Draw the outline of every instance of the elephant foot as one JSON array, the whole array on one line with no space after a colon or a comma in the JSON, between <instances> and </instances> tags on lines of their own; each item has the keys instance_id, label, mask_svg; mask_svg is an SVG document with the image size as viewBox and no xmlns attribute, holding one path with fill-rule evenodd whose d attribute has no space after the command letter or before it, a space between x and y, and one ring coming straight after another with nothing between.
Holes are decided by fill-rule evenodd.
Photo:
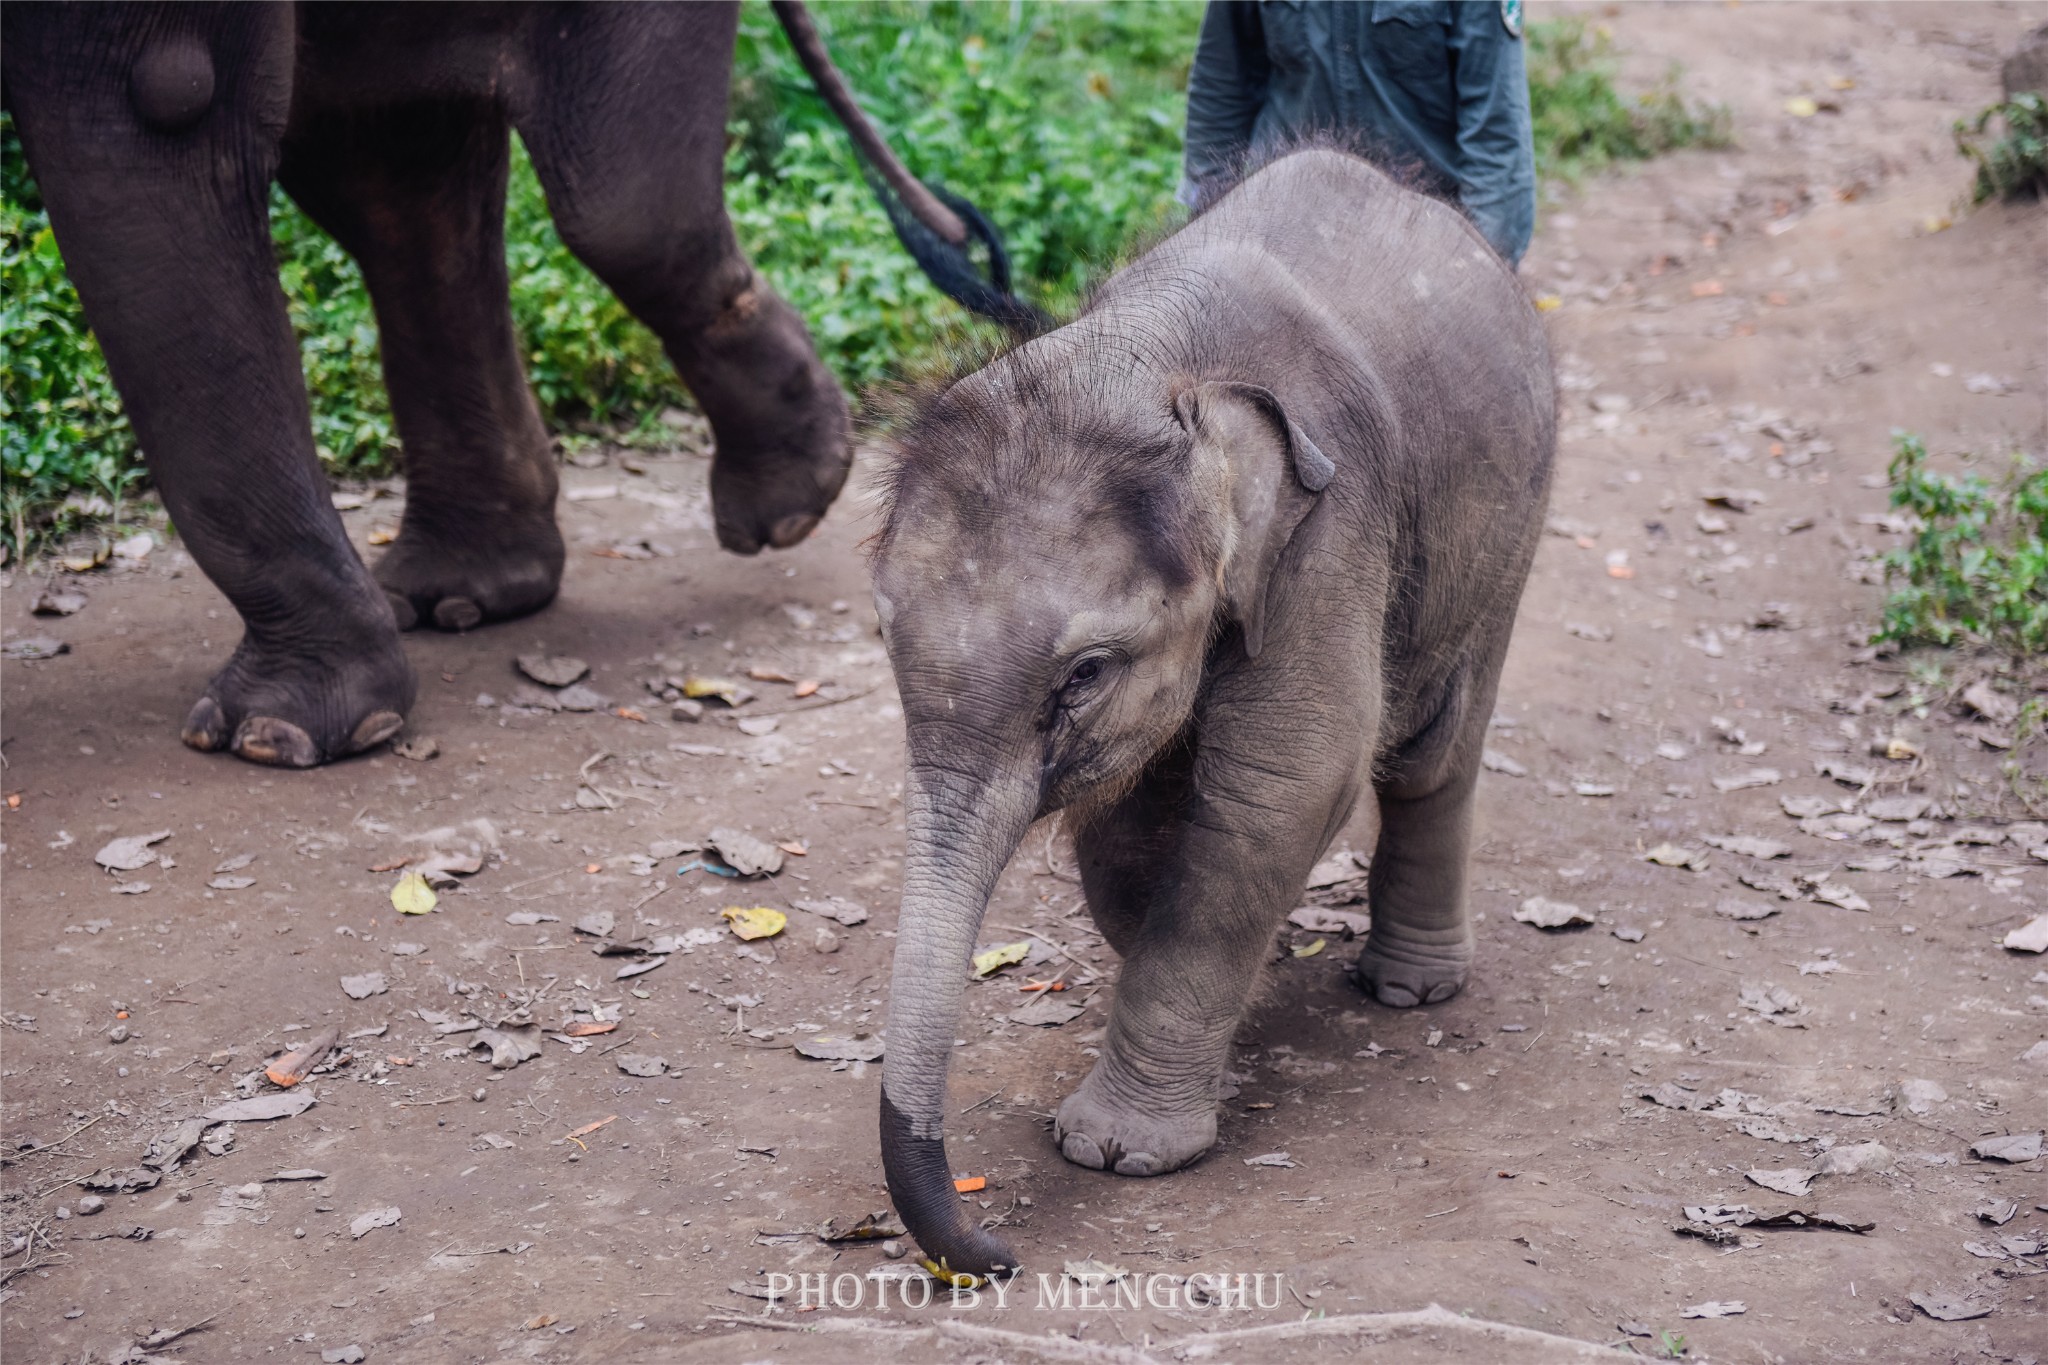
<instances>
[{"instance_id":1,"label":"elephant foot","mask_svg":"<svg viewBox=\"0 0 2048 1365\"><path fill-rule=\"evenodd\" d=\"M1106 1093L1108 1087L1099 1082L1099 1068L1060 1106L1053 1135L1066 1159L1078 1165L1128 1176L1155 1176L1179 1169L1199 1158L1216 1140L1216 1119L1213 1101L1197 1111L1177 1114L1132 1101L1119 1101Z\"/></svg>"},{"instance_id":2,"label":"elephant foot","mask_svg":"<svg viewBox=\"0 0 2048 1365\"><path fill-rule=\"evenodd\" d=\"M459 533L428 534L408 525L372 570L383 589L401 631L429 625L448 631L465 631L486 622L524 616L549 604L558 592L565 556L564 543L550 513L495 519L487 525L473 524Z\"/></svg>"},{"instance_id":3,"label":"elephant foot","mask_svg":"<svg viewBox=\"0 0 2048 1365\"><path fill-rule=\"evenodd\" d=\"M1377 921L1353 970L1360 986L1380 1003L1393 1008L1409 1008L1448 1001L1461 990L1469 970L1473 950L1469 940L1445 945L1430 945L1401 940L1382 932Z\"/></svg>"},{"instance_id":4,"label":"elephant foot","mask_svg":"<svg viewBox=\"0 0 2048 1365\"><path fill-rule=\"evenodd\" d=\"M818 453L775 460L745 460L721 450L714 463L710 482L717 539L726 550L752 556L765 547L784 549L797 545L813 533L846 481L852 458L850 447L836 445Z\"/></svg>"},{"instance_id":5,"label":"elephant foot","mask_svg":"<svg viewBox=\"0 0 2048 1365\"><path fill-rule=\"evenodd\" d=\"M250 762L279 767L308 768L372 748L397 734L415 697L416 679L388 623L378 623L386 640L355 649L316 653L265 649L245 641L191 709L181 734L186 745L204 752L228 751Z\"/></svg>"}]
</instances>

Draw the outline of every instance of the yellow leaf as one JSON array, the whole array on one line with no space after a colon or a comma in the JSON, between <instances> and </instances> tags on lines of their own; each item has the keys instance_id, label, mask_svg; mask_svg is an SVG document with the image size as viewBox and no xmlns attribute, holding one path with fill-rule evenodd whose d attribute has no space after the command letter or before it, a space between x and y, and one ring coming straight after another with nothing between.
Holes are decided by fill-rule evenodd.
<instances>
[{"instance_id":1,"label":"yellow leaf","mask_svg":"<svg viewBox=\"0 0 2048 1365\"><path fill-rule=\"evenodd\" d=\"M398 533L395 528L380 526L371 529L366 536L367 542L373 546L380 546L392 543L397 537Z\"/></svg>"},{"instance_id":2,"label":"yellow leaf","mask_svg":"<svg viewBox=\"0 0 2048 1365\"><path fill-rule=\"evenodd\" d=\"M986 978L1002 967L1021 962L1029 952L1030 946L1029 942L1018 942L990 949L975 955L972 960L972 975L974 979Z\"/></svg>"},{"instance_id":3,"label":"yellow leaf","mask_svg":"<svg viewBox=\"0 0 2048 1365\"><path fill-rule=\"evenodd\" d=\"M690 676L685 679L683 690L686 697L697 699L728 696L737 691L737 684L727 680L694 676Z\"/></svg>"},{"instance_id":4,"label":"yellow leaf","mask_svg":"<svg viewBox=\"0 0 2048 1365\"><path fill-rule=\"evenodd\" d=\"M1787 100L1784 105L1785 111L1796 117L1805 118L1814 116L1819 110L1817 102L1808 96L1796 96Z\"/></svg>"},{"instance_id":5,"label":"yellow leaf","mask_svg":"<svg viewBox=\"0 0 2048 1365\"><path fill-rule=\"evenodd\" d=\"M784 913L769 907L728 907L721 912L738 938L749 940L771 937L783 932L788 919Z\"/></svg>"},{"instance_id":6,"label":"yellow leaf","mask_svg":"<svg viewBox=\"0 0 2048 1365\"><path fill-rule=\"evenodd\" d=\"M985 1282L982 1278L966 1272L954 1272L942 1261L936 1261L928 1257L921 1258L919 1263L927 1272L947 1285L957 1289L975 1288Z\"/></svg>"},{"instance_id":7,"label":"yellow leaf","mask_svg":"<svg viewBox=\"0 0 2048 1365\"><path fill-rule=\"evenodd\" d=\"M390 898L394 908L403 914L419 915L431 912L437 904L437 896L421 872L407 872L393 887Z\"/></svg>"},{"instance_id":8,"label":"yellow leaf","mask_svg":"<svg viewBox=\"0 0 2048 1365\"><path fill-rule=\"evenodd\" d=\"M1561 308L1563 301L1561 297L1555 294L1547 294L1536 297L1533 301L1533 306L1540 312L1550 312Z\"/></svg>"},{"instance_id":9,"label":"yellow leaf","mask_svg":"<svg viewBox=\"0 0 2048 1365\"><path fill-rule=\"evenodd\" d=\"M1837 76L1829 79L1828 83L1831 89L1838 91L1845 91L1855 88L1855 81L1851 78Z\"/></svg>"},{"instance_id":10,"label":"yellow leaf","mask_svg":"<svg viewBox=\"0 0 2048 1365\"><path fill-rule=\"evenodd\" d=\"M1298 946L1292 949L1292 955L1297 958L1307 958L1320 954L1326 946L1326 939L1319 938L1306 946Z\"/></svg>"}]
</instances>

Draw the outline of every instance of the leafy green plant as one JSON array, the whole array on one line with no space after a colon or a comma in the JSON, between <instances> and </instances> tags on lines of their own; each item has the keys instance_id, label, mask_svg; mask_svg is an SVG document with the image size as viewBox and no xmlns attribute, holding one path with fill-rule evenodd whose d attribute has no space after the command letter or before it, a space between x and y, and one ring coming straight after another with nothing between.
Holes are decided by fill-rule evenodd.
<instances>
[{"instance_id":1,"label":"leafy green plant","mask_svg":"<svg viewBox=\"0 0 2048 1365\"><path fill-rule=\"evenodd\" d=\"M1730 116L1726 107L1696 104L1678 90L1679 70L1674 66L1657 85L1628 100L1615 85L1612 42L1602 27L1589 28L1583 18L1567 17L1528 26L1526 52L1537 165L1541 173L1570 181L1617 161L1645 159L1686 146L1720 147L1729 144Z\"/></svg>"},{"instance_id":2,"label":"leafy green plant","mask_svg":"<svg viewBox=\"0 0 2048 1365\"><path fill-rule=\"evenodd\" d=\"M1987 107L1973 119L1957 120L1953 130L1958 152L1977 163L1972 198L1976 204L1995 199L2030 198L2048 194L2048 99L2038 92L2020 92L2010 100ZM1995 120L2003 129L1995 137L1990 131Z\"/></svg>"},{"instance_id":3,"label":"leafy green plant","mask_svg":"<svg viewBox=\"0 0 2048 1365\"><path fill-rule=\"evenodd\" d=\"M956 0L880 0L816 7L812 15L862 103L914 172L970 197L1004 232L1021 292L1056 313L1073 307L1124 255L1174 223L1187 74L1203 9L1198 0L972 3ZM843 134L804 75L764 0L747 0L741 16L727 152L727 206L742 244L765 277L805 318L827 363L857 392L890 377L916 377L994 335L930 286L898 243ZM89 515L82 492L113 500L140 475L135 442L69 283L10 120L0 115L0 315L3 538L14 552ZM529 161L515 146L506 227L512 307L528 378L550 427L577 436L637 425L644 440L661 409L687 401L655 338L564 248ZM375 319L356 264L278 191L270 214L280 279L308 382L316 447L330 470L380 475L401 457L381 379ZM1719 136L1726 116L1685 103L1669 80L1631 101L1615 90L1605 34L1570 18L1528 29L1539 170L1565 175Z\"/></svg>"},{"instance_id":4,"label":"leafy green plant","mask_svg":"<svg viewBox=\"0 0 2048 1365\"><path fill-rule=\"evenodd\" d=\"M2048 470L2016 457L2007 476L1995 483L1972 471L1953 476L1932 470L1924 443L1917 435L1899 432L1890 469L1892 507L1910 516L1915 523L1907 545L1886 555L1884 572L1891 587L1877 639L1902 643L1981 644L2018 656L2048 652Z\"/></svg>"}]
</instances>

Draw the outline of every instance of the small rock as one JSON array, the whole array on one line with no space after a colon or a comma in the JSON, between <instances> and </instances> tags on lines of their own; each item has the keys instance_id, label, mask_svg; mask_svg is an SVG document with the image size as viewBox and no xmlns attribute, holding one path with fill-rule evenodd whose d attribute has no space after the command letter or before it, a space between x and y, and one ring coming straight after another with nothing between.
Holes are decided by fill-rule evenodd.
<instances>
[{"instance_id":1,"label":"small rock","mask_svg":"<svg viewBox=\"0 0 2048 1365\"><path fill-rule=\"evenodd\" d=\"M577 684L565 688L556 694L555 699L563 712L586 713L607 709L611 704L610 698L585 685Z\"/></svg>"},{"instance_id":2,"label":"small rock","mask_svg":"<svg viewBox=\"0 0 2048 1365\"><path fill-rule=\"evenodd\" d=\"M1948 1095L1944 1088L1931 1080L1921 1079L1908 1079L1899 1086L1899 1098L1910 1113L1923 1116L1932 1113L1936 1106L1947 1101Z\"/></svg>"},{"instance_id":3,"label":"small rock","mask_svg":"<svg viewBox=\"0 0 2048 1365\"><path fill-rule=\"evenodd\" d=\"M550 687L561 688L576 682L591 671L588 663L572 656L544 655L535 653L517 656L516 663L518 670L534 681Z\"/></svg>"},{"instance_id":4,"label":"small rock","mask_svg":"<svg viewBox=\"0 0 2048 1365\"><path fill-rule=\"evenodd\" d=\"M2037 916L2027 924L2008 932L2002 941L2003 946L2009 950L2033 953L2048 952L2048 913Z\"/></svg>"},{"instance_id":5,"label":"small rock","mask_svg":"<svg viewBox=\"0 0 2048 1365\"><path fill-rule=\"evenodd\" d=\"M705 708L703 703L694 699L684 698L671 703L671 719L678 722L689 723L701 722L705 714Z\"/></svg>"},{"instance_id":6,"label":"small rock","mask_svg":"<svg viewBox=\"0 0 2048 1365\"><path fill-rule=\"evenodd\" d=\"M655 1078L663 1076L668 1071L668 1064L665 1059L657 1056L638 1054L625 1054L617 1059L616 1063L619 1070L628 1075L643 1078Z\"/></svg>"},{"instance_id":7,"label":"small rock","mask_svg":"<svg viewBox=\"0 0 2048 1365\"><path fill-rule=\"evenodd\" d=\"M87 1195L80 1198L77 1203L76 1212L81 1216L93 1216L103 1211L106 1207L106 1201L98 1195Z\"/></svg>"},{"instance_id":8,"label":"small rock","mask_svg":"<svg viewBox=\"0 0 2048 1365\"><path fill-rule=\"evenodd\" d=\"M1594 918L1578 906L1541 897L1531 897L1524 900L1513 913L1515 920L1547 929L1557 929L1594 923Z\"/></svg>"},{"instance_id":9,"label":"small rock","mask_svg":"<svg viewBox=\"0 0 2048 1365\"><path fill-rule=\"evenodd\" d=\"M126 1042L130 1038L131 1034L128 1024L123 1023L117 1023L110 1028L107 1035L109 1043L118 1044Z\"/></svg>"},{"instance_id":10,"label":"small rock","mask_svg":"<svg viewBox=\"0 0 2048 1365\"><path fill-rule=\"evenodd\" d=\"M31 612L36 615L69 616L83 609L87 604L88 600L85 594L72 590L52 588L39 592L31 605Z\"/></svg>"},{"instance_id":11,"label":"small rock","mask_svg":"<svg viewBox=\"0 0 2048 1365\"><path fill-rule=\"evenodd\" d=\"M1822 1155L1818 1163L1818 1173L1833 1175L1848 1175L1866 1171L1885 1171L1894 1168L1895 1158L1891 1151L1877 1141L1838 1145Z\"/></svg>"},{"instance_id":12,"label":"small rock","mask_svg":"<svg viewBox=\"0 0 2048 1365\"><path fill-rule=\"evenodd\" d=\"M353 1365L366 1359L366 1353L360 1345L352 1343L341 1347L323 1350L320 1358L329 1365Z\"/></svg>"},{"instance_id":13,"label":"small rock","mask_svg":"<svg viewBox=\"0 0 2048 1365\"><path fill-rule=\"evenodd\" d=\"M893 1260L900 1260L906 1255L906 1245L899 1239L892 1238L884 1240L880 1248L886 1257Z\"/></svg>"}]
</instances>

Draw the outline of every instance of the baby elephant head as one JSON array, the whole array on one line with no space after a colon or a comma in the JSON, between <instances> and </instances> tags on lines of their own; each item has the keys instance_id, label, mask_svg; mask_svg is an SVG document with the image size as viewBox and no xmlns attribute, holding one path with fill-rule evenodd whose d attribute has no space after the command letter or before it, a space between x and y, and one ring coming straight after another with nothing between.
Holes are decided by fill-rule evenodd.
<instances>
[{"instance_id":1,"label":"baby elephant head","mask_svg":"<svg viewBox=\"0 0 2048 1365\"><path fill-rule=\"evenodd\" d=\"M1188 726L1212 649L1260 650L1276 564L1335 469L1267 388L1224 380L1090 388L1087 368L1029 363L1056 335L955 385L909 430L873 568L876 601L905 711L909 756L906 857L883 1082L883 1152L891 1192L919 1244L953 1272L985 1273L1017 1262L999 1239L964 1222L942 1146L946 1075L967 967L996 880L1035 819L1061 809L1085 811L1114 799Z\"/></svg>"}]
</instances>

